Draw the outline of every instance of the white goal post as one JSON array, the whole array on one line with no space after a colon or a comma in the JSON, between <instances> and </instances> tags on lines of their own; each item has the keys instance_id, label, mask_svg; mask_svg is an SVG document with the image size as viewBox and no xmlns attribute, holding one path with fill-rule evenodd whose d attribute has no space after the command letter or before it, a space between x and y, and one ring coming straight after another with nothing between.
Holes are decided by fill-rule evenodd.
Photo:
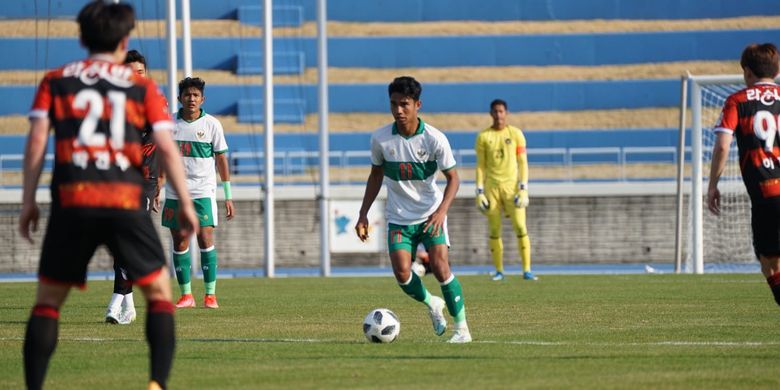
<instances>
[{"instance_id":1,"label":"white goal post","mask_svg":"<svg viewBox=\"0 0 780 390\"><path fill-rule=\"evenodd\" d=\"M715 75L699 76L689 75L690 94L691 128L690 139L684 151L680 151L680 156L684 156L689 148L691 162L688 218L679 223L687 225L686 241L684 246L685 254L685 272L701 274L705 272L705 264L717 271L726 271L755 261L752 243L750 215L750 201L743 184L739 167L737 147L733 144L730 149L726 168L721 177L718 186L721 193L721 216L715 216L705 210L706 190L710 166L712 149L715 138L712 128L718 120L724 103L728 96L745 87L742 75ZM685 123L681 123L681 129L685 129Z\"/></svg>"}]
</instances>

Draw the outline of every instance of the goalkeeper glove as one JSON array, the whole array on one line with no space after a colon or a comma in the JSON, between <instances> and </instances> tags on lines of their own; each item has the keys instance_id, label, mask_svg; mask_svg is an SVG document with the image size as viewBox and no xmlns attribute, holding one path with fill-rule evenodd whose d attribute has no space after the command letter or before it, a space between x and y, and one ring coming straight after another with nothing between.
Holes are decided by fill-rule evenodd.
<instances>
[{"instance_id":1,"label":"goalkeeper glove","mask_svg":"<svg viewBox=\"0 0 780 390\"><path fill-rule=\"evenodd\" d=\"M488 210L490 205L488 200L487 198L484 194L484 190L481 188L477 188L476 193L476 203L479 210L484 214L486 214Z\"/></svg>"},{"instance_id":2,"label":"goalkeeper glove","mask_svg":"<svg viewBox=\"0 0 780 390\"><path fill-rule=\"evenodd\" d=\"M529 203L529 199L528 192L526 184L520 183L514 197L514 201L516 208L523 208L527 207Z\"/></svg>"}]
</instances>

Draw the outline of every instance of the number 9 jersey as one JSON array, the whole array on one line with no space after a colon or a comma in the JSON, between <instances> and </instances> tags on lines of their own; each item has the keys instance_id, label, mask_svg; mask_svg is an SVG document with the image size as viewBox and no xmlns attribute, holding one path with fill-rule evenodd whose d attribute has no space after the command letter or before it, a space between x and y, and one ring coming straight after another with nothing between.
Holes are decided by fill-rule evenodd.
<instances>
[{"instance_id":1,"label":"number 9 jersey","mask_svg":"<svg viewBox=\"0 0 780 390\"><path fill-rule=\"evenodd\" d=\"M98 55L86 60L71 63L47 73L36 92L30 118L49 118L54 131L55 157L51 189L52 209L78 209L98 214L120 210L143 212L145 205L143 189L144 180L141 167L143 158L142 147L142 131L148 123L154 131L173 129L173 123L167 111L166 101L153 80L136 75L129 67L113 63Z\"/></svg>"},{"instance_id":2,"label":"number 9 jersey","mask_svg":"<svg viewBox=\"0 0 780 390\"><path fill-rule=\"evenodd\" d=\"M740 167L744 183L753 204L780 202L780 149L778 145L777 133L780 126L780 86L774 83L763 82L739 91L729 96L725 103L720 117L713 130L715 132L724 132L736 136Z\"/></svg>"}]
</instances>

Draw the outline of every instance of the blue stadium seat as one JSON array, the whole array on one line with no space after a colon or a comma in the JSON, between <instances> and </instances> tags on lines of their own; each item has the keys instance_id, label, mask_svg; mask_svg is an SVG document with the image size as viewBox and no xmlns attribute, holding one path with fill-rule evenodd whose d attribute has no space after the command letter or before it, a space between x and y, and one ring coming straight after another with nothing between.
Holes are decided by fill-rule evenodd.
<instances>
[{"instance_id":1,"label":"blue stadium seat","mask_svg":"<svg viewBox=\"0 0 780 390\"><path fill-rule=\"evenodd\" d=\"M278 52L273 55L273 66L275 74L302 74L305 68L304 59L304 53L300 51L294 51L290 52ZM254 75L263 73L264 63L264 56L263 52L243 51L238 54L236 73L240 75Z\"/></svg>"},{"instance_id":2,"label":"blue stadium seat","mask_svg":"<svg viewBox=\"0 0 780 390\"><path fill-rule=\"evenodd\" d=\"M305 101L302 99L280 99L276 98L274 104L274 123L292 123L299 124L304 122L305 116ZM238 102L238 122L243 123L256 123L263 122L264 118L263 99L240 99Z\"/></svg>"},{"instance_id":3,"label":"blue stadium seat","mask_svg":"<svg viewBox=\"0 0 780 390\"><path fill-rule=\"evenodd\" d=\"M273 7L273 13L272 15L274 27L300 27L303 22L303 6L299 5L279 5ZM239 22L250 25L261 26L263 23L263 10L262 6L240 6L238 9L238 18Z\"/></svg>"}]
</instances>

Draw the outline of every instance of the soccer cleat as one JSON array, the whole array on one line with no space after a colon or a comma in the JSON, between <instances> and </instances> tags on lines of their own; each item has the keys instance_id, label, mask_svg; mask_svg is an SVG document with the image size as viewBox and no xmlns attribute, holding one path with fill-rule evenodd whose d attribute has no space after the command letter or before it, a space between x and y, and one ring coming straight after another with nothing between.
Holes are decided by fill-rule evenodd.
<instances>
[{"instance_id":1,"label":"soccer cleat","mask_svg":"<svg viewBox=\"0 0 780 390\"><path fill-rule=\"evenodd\" d=\"M413 263L412 261L411 269L418 277L422 277L426 274L426 270L424 265L420 262L414 261Z\"/></svg>"},{"instance_id":2,"label":"soccer cleat","mask_svg":"<svg viewBox=\"0 0 780 390\"><path fill-rule=\"evenodd\" d=\"M160 385L159 383L153 380L151 380L148 385L147 390L164 390Z\"/></svg>"},{"instance_id":3,"label":"soccer cleat","mask_svg":"<svg viewBox=\"0 0 780 390\"><path fill-rule=\"evenodd\" d=\"M219 306L217 302L216 296L212 294L206 294L204 298L204 307L214 309L219 308Z\"/></svg>"},{"instance_id":4,"label":"soccer cleat","mask_svg":"<svg viewBox=\"0 0 780 390\"><path fill-rule=\"evenodd\" d=\"M109 307L107 310L105 317L105 322L108 323L112 324L116 324L120 323L121 314L120 312L120 308Z\"/></svg>"},{"instance_id":5,"label":"soccer cleat","mask_svg":"<svg viewBox=\"0 0 780 390\"><path fill-rule=\"evenodd\" d=\"M538 276L537 278L533 273L529 271L530 272L524 272L523 275L523 279L526 280L531 280L535 281L538 280Z\"/></svg>"},{"instance_id":6,"label":"soccer cleat","mask_svg":"<svg viewBox=\"0 0 780 390\"><path fill-rule=\"evenodd\" d=\"M192 308L196 307L196 305L193 297L192 294L183 294L177 302L176 305L177 308Z\"/></svg>"},{"instance_id":7,"label":"soccer cleat","mask_svg":"<svg viewBox=\"0 0 780 390\"><path fill-rule=\"evenodd\" d=\"M136 312L134 308L129 308L131 309L123 309L121 313L120 312L119 322L117 323L125 325L130 324L136 319Z\"/></svg>"},{"instance_id":8,"label":"soccer cleat","mask_svg":"<svg viewBox=\"0 0 780 390\"><path fill-rule=\"evenodd\" d=\"M435 296L431 296L429 310L429 315L432 321L434 331L437 336L441 336L446 331L447 325L447 321L444 315L443 311L446 305L443 299L439 297Z\"/></svg>"},{"instance_id":9,"label":"soccer cleat","mask_svg":"<svg viewBox=\"0 0 780 390\"><path fill-rule=\"evenodd\" d=\"M496 272L492 277L491 279L494 281L500 281L504 280L504 276L502 272Z\"/></svg>"},{"instance_id":10,"label":"soccer cleat","mask_svg":"<svg viewBox=\"0 0 780 390\"><path fill-rule=\"evenodd\" d=\"M470 343L472 340L472 338L468 329L469 328L464 328L458 329L456 328L454 333L452 337L448 341L448 343Z\"/></svg>"}]
</instances>

